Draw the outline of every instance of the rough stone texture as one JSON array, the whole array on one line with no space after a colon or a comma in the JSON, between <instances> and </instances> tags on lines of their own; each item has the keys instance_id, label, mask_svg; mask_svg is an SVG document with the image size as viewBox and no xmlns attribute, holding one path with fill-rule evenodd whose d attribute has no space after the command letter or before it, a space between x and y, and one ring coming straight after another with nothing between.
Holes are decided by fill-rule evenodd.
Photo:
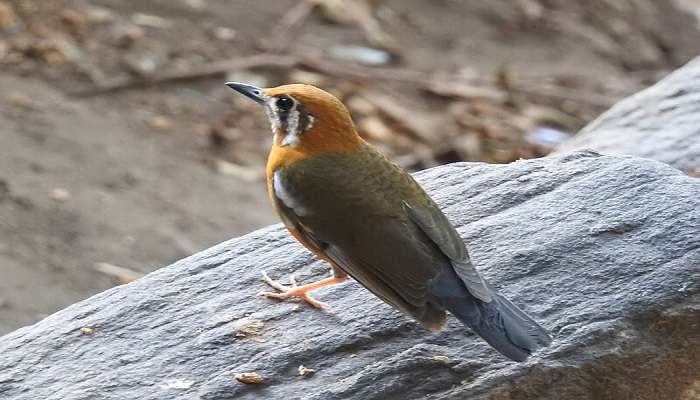
<instances>
[{"instance_id":1,"label":"rough stone texture","mask_svg":"<svg viewBox=\"0 0 700 400\"><path fill-rule=\"evenodd\" d=\"M27 327L0 338L0 399L393 399L488 399L690 399L698 393L700 362L700 181L654 160L581 152L568 155L503 165L455 164L422 172L418 176L458 228L470 248L473 259L486 278L555 334L553 345L522 364L507 361L453 318L443 332L430 333L386 306L354 282L322 290L318 297L332 304L335 312L319 311L292 301L279 303L254 296L263 287L260 270L281 278L294 271L304 283L328 274L328 269L293 241L278 225L229 241L164 268L130 284L108 290ZM238 372L258 372L265 382L258 385L243 384L232 377ZM300 364L317 371L305 377L298 375Z\"/></svg>"},{"instance_id":2,"label":"rough stone texture","mask_svg":"<svg viewBox=\"0 0 700 400\"><path fill-rule=\"evenodd\" d=\"M687 173L700 174L700 59L699 57L651 87L620 102L586 127L575 137L561 145L557 152L561 154L576 150L591 149L607 154L625 154L654 159L667 163Z\"/></svg>"}]
</instances>

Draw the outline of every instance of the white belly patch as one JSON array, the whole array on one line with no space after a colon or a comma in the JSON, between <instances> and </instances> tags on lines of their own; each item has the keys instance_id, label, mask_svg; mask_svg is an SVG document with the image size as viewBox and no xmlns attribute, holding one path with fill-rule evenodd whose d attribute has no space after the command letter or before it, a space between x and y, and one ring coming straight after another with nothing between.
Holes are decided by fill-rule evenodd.
<instances>
[{"instance_id":1,"label":"white belly patch","mask_svg":"<svg viewBox=\"0 0 700 400\"><path fill-rule=\"evenodd\" d=\"M308 215L309 213L307 209L298 201L298 199L294 198L290 192L285 186L280 175L280 171L275 171L273 178L273 187L274 195L288 208L292 209L294 213L300 216Z\"/></svg>"}]
</instances>

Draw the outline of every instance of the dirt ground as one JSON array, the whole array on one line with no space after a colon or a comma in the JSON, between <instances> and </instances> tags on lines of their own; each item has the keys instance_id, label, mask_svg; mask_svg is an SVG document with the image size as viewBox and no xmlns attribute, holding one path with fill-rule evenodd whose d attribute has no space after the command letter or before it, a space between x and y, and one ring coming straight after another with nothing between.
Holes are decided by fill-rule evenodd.
<instances>
[{"instance_id":1,"label":"dirt ground","mask_svg":"<svg viewBox=\"0 0 700 400\"><path fill-rule=\"evenodd\" d=\"M697 4L692 1L612 0L573 1L559 0L430 1L408 0L343 1L223 0L0 0L0 309L0 334L31 323L65 306L219 242L277 221L266 201L263 167L270 136L263 112L222 85L228 79L268 86L295 81L318 84L337 93L349 106L361 133L409 168L416 169L458 160L501 162L542 155L617 100L648 85L700 53Z\"/></svg>"}]
</instances>

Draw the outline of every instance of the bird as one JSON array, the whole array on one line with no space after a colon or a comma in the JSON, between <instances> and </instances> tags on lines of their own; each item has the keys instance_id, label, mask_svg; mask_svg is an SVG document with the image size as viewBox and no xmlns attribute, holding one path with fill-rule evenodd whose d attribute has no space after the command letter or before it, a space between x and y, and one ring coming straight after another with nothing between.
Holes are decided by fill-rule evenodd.
<instances>
[{"instance_id":1,"label":"bird","mask_svg":"<svg viewBox=\"0 0 700 400\"><path fill-rule=\"evenodd\" d=\"M535 351L550 344L552 339L547 330L501 294L478 273L459 234L438 206L410 174L360 137L345 105L331 93L308 84L290 84L269 88L262 88L238 82L226 82L227 86L263 106L271 125L273 140L266 167L268 193L273 206L286 228L297 241L332 267L332 276L299 286L292 276L290 286L279 283L263 272L263 280L277 291L260 293L266 298L281 299L299 298L318 308L329 307L311 296L310 291L344 282L350 276L383 301L411 317L428 330L437 331L446 325L447 311L472 330L500 353L514 361L524 361Z\"/></svg>"}]
</instances>

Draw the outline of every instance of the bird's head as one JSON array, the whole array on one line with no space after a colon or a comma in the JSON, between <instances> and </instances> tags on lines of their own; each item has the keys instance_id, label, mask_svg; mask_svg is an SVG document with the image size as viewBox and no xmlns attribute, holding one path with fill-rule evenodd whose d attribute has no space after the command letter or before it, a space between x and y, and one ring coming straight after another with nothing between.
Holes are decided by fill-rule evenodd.
<instances>
[{"instance_id":1,"label":"bird's head","mask_svg":"<svg viewBox=\"0 0 700 400\"><path fill-rule=\"evenodd\" d=\"M352 120L346 107L333 95L323 90L313 86L304 84L291 84L265 89L245 84L233 82L227 82L228 86L249 98L264 107L271 124L272 130L275 136L274 145L308 153L314 153L352 150L358 148L363 142L355 130Z\"/></svg>"}]
</instances>

